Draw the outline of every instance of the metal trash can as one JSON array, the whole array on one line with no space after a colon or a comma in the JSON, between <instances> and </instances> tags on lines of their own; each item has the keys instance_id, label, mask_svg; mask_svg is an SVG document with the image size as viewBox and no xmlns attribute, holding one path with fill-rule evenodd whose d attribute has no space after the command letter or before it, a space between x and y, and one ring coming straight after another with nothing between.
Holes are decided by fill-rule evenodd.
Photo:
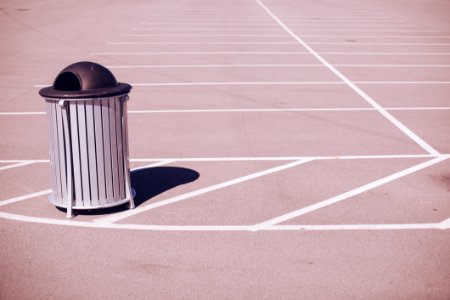
<instances>
[{"instance_id":1,"label":"metal trash can","mask_svg":"<svg viewBox=\"0 0 450 300\"><path fill-rule=\"evenodd\" d=\"M58 207L67 208L67 218L73 217L72 209L91 209L111 207L129 202L130 208L134 208L133 193L130 184L129 156L126 106L131 85L117 82L113 74L103 66L92 62L78 62L67 67L58 74L52 86L41 89L38 93L45 98L47 110L52 181L52 193L49 198L50 202Z\"/></svg>"}]
</instances>

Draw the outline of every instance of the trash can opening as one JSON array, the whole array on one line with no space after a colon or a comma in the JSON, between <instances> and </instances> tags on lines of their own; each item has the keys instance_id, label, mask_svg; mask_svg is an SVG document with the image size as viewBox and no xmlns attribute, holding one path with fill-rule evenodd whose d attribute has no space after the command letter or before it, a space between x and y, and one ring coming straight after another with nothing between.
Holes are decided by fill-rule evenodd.
<instances>
[{"instance_id":1,"label":"trash can opening","mask_svg":"<svg viewBox=\"0 0 450 300\"><path fill-rule=\"evenodd\" d=\"M54 83L54 86L55 90L66 91L80 91L81 89L81 81L79 77L75 73L71 72L64 72L60 74L59 74Z\"/></svg>"}]
</instances>

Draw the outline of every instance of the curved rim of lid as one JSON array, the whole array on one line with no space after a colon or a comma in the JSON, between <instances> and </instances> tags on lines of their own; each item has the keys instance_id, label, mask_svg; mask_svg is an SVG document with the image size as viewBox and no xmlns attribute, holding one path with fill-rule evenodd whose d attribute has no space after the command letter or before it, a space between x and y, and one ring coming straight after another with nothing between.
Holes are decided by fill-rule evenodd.
<instances>
[{"instance_id":1,"label":"curved rim of lid","mask_svg":"<svg viewBox=\"0 0 450 300\"><path fill-rule=\"evenodd\" d=\"M73 98L71 99L88 98L99 98L113 96L121 95L129 93L132 87L130 84L124 83L118 83L118 85L113 87L108 87L99 89L95 89L75 91L71 91L57 90L52 86L42 88L39 92L40 95L45 98L53 98L66 99Z\"/></svg>"}]
</instances>

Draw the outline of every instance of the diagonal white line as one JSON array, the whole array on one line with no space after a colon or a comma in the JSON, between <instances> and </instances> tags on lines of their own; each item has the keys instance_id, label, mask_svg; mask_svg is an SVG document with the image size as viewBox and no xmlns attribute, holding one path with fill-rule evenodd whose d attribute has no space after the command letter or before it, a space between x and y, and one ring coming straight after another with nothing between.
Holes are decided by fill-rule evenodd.
<instances>
[{"instance_id":1,"label":"diagonal white line","mask_svg":"<svg viewBox=\"0 0 450 300\"><path fill-rule=\"evenodd\" d=\"M450 218L447 219L443 221L438 224L437 225L438 228L443 229L450 229Z\"/></svg>"},{"instance_id":2,"label":"diagonal white line","mask_svg":"<svg viewBox=\"0 0 450 300\"><path fill-rule=\"evenodd\" d=\"M359 95L366 101L375 108L381 114L405 134L419 145L425 150L429 153L433 155L439 155L439 152L432 147L407 127L388 112L379 104L344 75L333 66L313 49L293 32L270 11L260 0L255 0L278 24L292 37L310 53L318 60L322 63L332 72L344 82Z\"/></svg>"},{"instance_id":3,"label":"diagonal white line","mask_svg":"<svg viewBox=\"0 0 450 300\"><path fill-rule=\"evenodd\" d=\"M177 231L192 232L247 231L252 231L253 227L246 225L163 225L141 224L96 223L92 222L45 218L20 215L10 213L0 212L0 218L17 221L41 224L90 228L100 228L128 230L159 231ZM358 224L354 225L350 224L340 225L275 225L264 229L264 231L326 231L371 230L440 230L450 229L450 227L432 223L420 223L416 224Z\"/></svg>"},{"instance_id":4,"label":"diagonal white line","mask_svg":"<svg viewBox=\"0 0 450 300\"><path fill-rule=\"evenodd\" d=\"M370 190L376 188L385 184L433 165L450 158L446 156L440 156L395 173L367 184L351 190L331 198L297 210L285 214L263 222L255 225L255 230L261 230L266 228L292 219L317 210L342 201Z\"/></svg>"},{"instance_id":5,"label":"diagonal white line","mask_svg":"<svg viewBox=\"0 0 450 300\"><path fill-rule=\"evenodd\" d=\"M33 193L9 199L0 201L0 207L3 206L13 203L14 203L37 197L40 196L49 194L53 191L50 189L49 190L45 190L38 192Z\"/></svg>"},{"instance_id":6,"label":"diagonal white line","mask_svg":"<svg viewBox=\"0 0 450 300\"><path fill-rule=\"evenodd\" d=\"M263 176L284 170L306 163L314 159L304 159L296 161L262 171L254 173L241 177L217 184L197 190L173 197L168 199L153 203L140 207L110 216L102 218L96 219L95 222L113 223L137 214L143 212L163 206L175 203L197 196L224 188L247 181Z\"/></svg>"},{"instance_id":7,"label":"diagonal white line","mask_svg":"<svg viewBox=\"0 0 450 300\"><path fill-rule=\"evenodd\" d=\"M29 165L34 163L34 161L26 161L18 163L15 164L2 167L0 167L0 171L1 171L5 170L19 167Z\"/></svg>"}]
</instances>

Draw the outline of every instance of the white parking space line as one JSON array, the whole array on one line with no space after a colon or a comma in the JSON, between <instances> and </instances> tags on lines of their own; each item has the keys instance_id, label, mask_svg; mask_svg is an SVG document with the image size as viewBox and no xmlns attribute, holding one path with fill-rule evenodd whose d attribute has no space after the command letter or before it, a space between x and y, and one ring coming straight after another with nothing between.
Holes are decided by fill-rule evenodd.
<instances>
[{"instance_id":1,"label":"white parking space line","mask_svg":"<svg viewBox=\"0 0 450 300\"><path fill-rule=\"evenodd\" d=\"M3 206L10 204L19 202L30 199L35 198L41 196L50 194L53 191L50 189L46 190L44 190L39 192L31 193L29 194L16 197L5 200L0 201L0 207Z\"/></svg>"},{"instance_id":2,"label":"white parking space line","mask_svg":"<svg viewBox=\"0 0 450 300\"><path fill-rule=\"evenodd\" d=\"M299 108L273 109L269 108L265 109L184 109L176 110L178 109L162 110L131 110L127 112L134 114L148 114L171 113L244 113L248 112L251 113L255 113L262 112L260 113L275 112L351 112L374 111L378 111L374 108L370 107L364 107L360 108ZM450 110L450 107L394 107L390 108L386 108L386 110L391 111L418 111L425 110L429 111L436 110Z\"/></svg>"},{"instance_id":3,"label":"white parking space line","mask_svg":"<svg viewBox=\"0 0 450 300\"><path fill-rule=\"evenodd\" d=\"M308 231L349 231L384 230L416 230L449 229L445 226L440 226L440 224L432 223L417 223L415 224L354 224L332 225L276 225L265 228L264 230L275 231L299 231L303 230Z\"/></svg>"},{"instance_id":4,"label":"white parking space line","mask_svg":"<svg viewBox=\"0 0 450 300\"><path fill-rule=\"evenodd\" d=\"M181 55L309 55L309 52L299 51L202 51L170 52L147 52L144 51L140 52L96 52L90 53L90 55L105 56L133 55L158 55L162 56L169 55L176 55L174 56Z\"/></svg>"},{"instance_id":5,"label":"white parking space line","mask_svg":"<svg viewBox=\"0 0 450 300\"><path fill-rule=\"evenodd\" d=\"M236 32L244 31L242 32L251 31L259 31L268 32L272 31L276 32L280 32L280 28L272 27L274 28L247 28L249 27L243 28L228 28L224 29L220 27L214 28L207 27L203 28L195 27L132 27L131 30L136 31L191 31L223 31L230 32L238 31Z\"/></svg>"},{"instance_id":6,"label":"white parking space line","mask_svg":"<svg viewBox=\"0 0 450 300\"><path fill-rule=\"evenodd\" d=\"M47 113L45 112L0 112L0 116L3 115L7 116L20 115L44 115Z\"/></svg>"},{"instance_id":7,"label":"white parking space line","mask_svg":"<svg viewBox=\"0 0 450 300\"><path fill-rule=\"evenodd\" d=\"M387 52L317 52L318 54L327 55L368 55L383 56L385 55L390 56L394 55L409 56L440 56L450 55L450 52L391 52L385 51Z\"/></svg>"},{"instance_id":8,"label":"white parking space line","mask_svg":"<svg viewBox=\"0 0 450 300\"><path fill-rule=\"evenodd\" d=\"M108 45L120 45L124 46L129 45L178 45L182 46L187 45L296 45L299 43L291 42L227 42L213 42L209 41L199 42L163 42L141 41L111 41L106 43ZM450 43L429 43L407 42L361 42L357 41L337 42L330 42L326 41L324 42L309 42L308 45L343 45L354 46L365 45L388 46L450 46Z\"/></svg>"},{"instance_id":9,"label":"white parking space line","mask_svg":"<svg viewBox=\"0 0 450 300\"><path fill-rule=\"evenodd\" d=\"M434 158L439 157L446 158L450 158L450 152L437 155L425 154L394 154L372 155L341 155L319 156L282 156L250 157L189 157L167 158L131 158L129 162L138 163L144 162L158 163L164 161L191 162L228 162L251 161L297 161L306 159L319 160L337 160L382 159L398 159L421 158ZM22 159L20 160L0 160L0 163L13 163L26 162L45 163L49 163L49 160L32 160Z\"/></svg>"},{"instance_id":10,"label":"white parking space line","mask_svg":"<svg viewBox=\"0 0 450 300\"><path fill-rule=\"evenodd\" d=\"M105 44L110 45L181 45L179 46L186 45L294 45L297 43L289 42L232 42L234 41L226 42L203 41L201 42L164 42L142 41L112 41Z\"/></svg>"},{"instance_id":11,"label":"white parking space line","mask_svg":"<svg viewBox=\"0 0 450 300\"><path fill-rule=\"evenodd\" d=\"M259 230L278 224L282 223L306 214L343 201L386 184L403 177L414 173L450 158L446 156L440 156L408 168L377 180L328 199L303 208L282 215L255 225L255 230Z\"/></svg>"},{"instance_id":12,"label":"white parking space line","mask_svg":"<svg viewBox=\"0 0 450 300\"><path fill-rule=\"evenodd\" d=\"M441 229L450 229L450 218L447 219L438 224L438 227Z\"/></svg>"},{"instance_id":13,"label":"white parking space line","mask_svg":"<svg viewBox=\"0 0 450 300\"><path fill-rule=\"evenodd\" d=\"M67 226L90 228L116 229L127 230L158 231L173 231L196 232L209 232L232 231L254 231L253 225L168 225L134 224L101 223L87 222L63 219L55 219L27 216L4 212L0 212L0 218L10 220L40 224ZM387 231L394 230L442 230L449 229L449 224L439 223L424 223L422 224L370 224L326 225L276 225L262 229L260 231L336 231L359 230L367 231L372 230L383 230Z\"/></svg>"},{"instance_id":14,"label":"white parking space line","mask_svg":"<svg viewBox=\"0 0 450 300\"><path fill-rule=\"evenodd\" d=\"M0 167L0 171L2 171L6 170L20 167L32 164L35 162L33 161L28 161L26 162L20 162L12 165L8 165L6 166Z\"/></svg>"},{"instance_id":15,"label":"white parking space line","mask_svg":"<svg viewBox=\"0 0 450 300\"><path fill-rule=\"evenodd\" d=\"M291 168L295 167L308 162L312 161L312 159L303 159L296 161L287 163L277 167L272 168L262 171L254 173L234 179L197 190L180 195L164 200L153 203L135 208L135 209L126 211L109 216L101 218L96 219L95 222L113 223L138 214L149 210L168 205L189 199L207 193L221 189L244 182Z\"/></svg>"},{"instance_id":16,"label":"white parking space line","mask_svg":"<svg viewBox=\"0 0 450 300\"><path fill-rule=\"evenodd\" d=\"M216 31L237 32L241 31L245 32L250 31L258 31L269 32L271 31L278 32L282 29L278 28L238 28L228 28L224 29L220 27L214 28L183 27L132 27L131 30L134 31L157 31L160 35L160 31ZM343 28L338 29L334 28L305 28L291 29L293 30L305 32L343 32L341 31L350 32L393 32L428 33L437 33L441 31L435 30L423 30L401 29L365 29Z\"/></svg>"},{"instance_id":17,"label":"white parking space line","mask_svg":"<svg viewBox=\"0 0 450 300\"><path fill-rule=\"evenodd\" d=\"M101 56L114 56L155 55L161 56L170 55L310 55L310 52L298 51L217 51L173 52L150 52L146 51L136 52L127 52L96 52L90 53L90 55ZM351 55L349 56L358 55L381 56L393 56L397 55L406 56L443 56L450 55L450 52L388 52L390 51L382 52L345 52L327 51L329 52L324 51L320 52L316 52L320 55Z\"/></svg>"},{"instance_id":18,"label":"white parking space line","mask_svg":"<svg viewBox=\"0 0 450 300\"><path fill-rule=\"evenodd\" d=\"M450 46L450 43L432 43L402 42L390 42L392 43L386 42L361 42L357 41L347 42L328 42L324 41L326 42L310 42L307 44L312 45L342 45L355 46L364 45L385 46Z\"/></svg>"},{"instance_id":19,"label":"white parking space line","mask_svg":"<svg viewBox=\"0 0 450 300\"><path fill-rule=\"evenodd\" d=\"M158 167L170 164L174 162L176 162L176 160L175 160L165 159L167 160L163 160L150 164L149 164L135 168L131 169L132 172L135 171L141 170L149 168Z\"/></svg>"},{"instance_id":20,"label":"white parking space line","mask_svg":"<svg viewBox=\"0 0 450 300\"><path fill-rule=\"evenodd\" d=\"M265 37L269 38L276 37L286 37L286 35L284 34L229 34L225 33L221 34L162 34L142 33L132 33L128 34L121 34L122 37L178 37L176 38L185 37L206 37L204 38L213 37Z\"/></svg>"},{"instance_id":21,"label":"white parking space line","mask_svg":"<svg viewBox=\"0 0 450 300\"><path fill-rule=\"evenodd\" d=\"M116 69L149 68L285 68L306 67L325 67L321 64L204 64L200 64L191 65L188 64L184 65L110 65L106 68Z\"/></svg>"},{"instance_id":22,"label":"white parking space line","mask_svg":"<svg viewBox=\"0 0 450 300\"><path fill-rule=\"evenodd\" d=\"M304 68L324 68L324 64L199 64L195 64L193 65L188 64L184 65L109 65L105 67L112 69L135 69L158 68L295 68L299 67ZM362 68L360 67L369 68L367 67L374 68L449 68L450 65L422 64L334 64L335 67L343 67Z\"/></svg>"},{"instance_id":23,"label":"white parking space line","mask_svg":"<svg viewBox=\"0 0 450 300\"><path fill-rule=\"evenodd\" d=\"M278 23L283 29L312 55L318 60L322 63L332 72L346 84L356 93L362 97L365 101L378 110L378 112L394 125L401 131L420 146L426 151L431 154L437 155L439 152L402 123L387 111L373 99L361 89L355 83L348 79L345 75L340 72L319 54L293 32L264 5L260 0L255 1L272 17L274 21Z\"/></svg>"},{"instance_id":24,"label":"white parking space line","mask_svg":"<svg viewBox=\"0 0 450 300\"><path fill-rule=\"evenodd\" d=\"M262 82L173 82L151 83L129 83L135 87L161 87L184 86L213 86L220 85L224 86L231 85L346 85L346 83L342 81L285 81L275 82L271 81L265 82L266 81ZM450 84L450 81L353 81L354 84L371 85L439 85L445 85ZM42 88L48 86L52 84L41 85L43 84L37 84L33 86L36 88Z\"/></svg>"},{"instance_id":25,"label":"white parking space line","mask_svg":"<svg viewBox=\"0 0 450 300\"><path fill-rule=\"evenodd\" d=\"M372 111L376 111L376 109L372 107L358 107L340 108L337 107L333 108L278 108L244 109L171 109L163 110L165 109L153 110L128 110L128 114L143 114L188 113L260 113L258 112L265 113L272 112L276 113L287 112L351 112ZM450 110L450 107L386 107L386 111L435 111ZM0 116L17 116L40 115L45 115L45 112L37 112L33 113L27 112L1 112Z\"/></svg>"},{"instance_id":26,"label":"white parking space line","mask_svg":"<svg viewBox=\"0 0 450 300\"><path fill-rule=\"evenodd\" d=\"M167 86L167 87L174 86L196 86L233 85L345 85L346 83L342 81L289 81L275 82L272 81L268 82L184 82L162 83L132 83L133 86L149 87L156 86L160 87ZM450 84L450 81L354 81L353 84L376 85L395 85L399 84L404 85L433 85ZM38 86L36 87L44 87L48 85Z\"/></svg>"}]
</instances>

